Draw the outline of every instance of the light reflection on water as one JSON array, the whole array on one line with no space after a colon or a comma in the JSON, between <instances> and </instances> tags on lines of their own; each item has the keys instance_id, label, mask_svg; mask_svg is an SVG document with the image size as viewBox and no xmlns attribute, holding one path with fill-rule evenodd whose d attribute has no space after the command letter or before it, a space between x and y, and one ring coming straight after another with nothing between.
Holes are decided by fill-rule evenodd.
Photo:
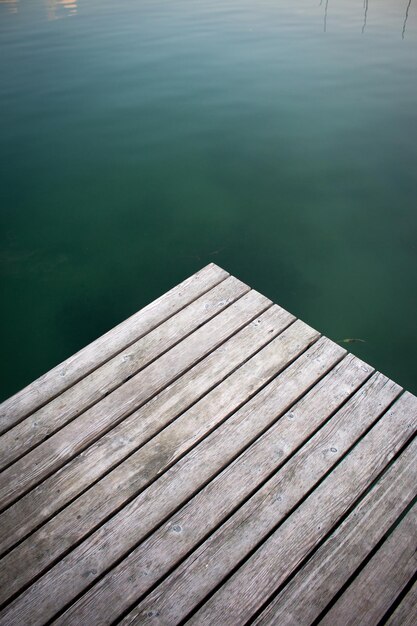
<instances>
[{"instance_id":1,"label":"light reflection on water","mask_svg":"<svg viewBox=\"0 0 417 626\"><path fill-rule=\"evenodd\" d=\"M365 341L346 346L399 382L417 392L414 361L417 342L417 218L415 209L417 160L417 9L415 0L215 0L0 0L0 184L1 203L0 226L3 348L2 395L7 396L212 259L334 339L359 338Z\"/></svg>"},{"instance_id":2,"label":"light reflection on water","mask_svg":"<svg viewBox=\"0 0 417 626\"><path fill-rule=\"evenodd\" d=\"M77 0L45 0L45 13L48 20L56 19L59 17L63 17L77 14ZM21 0L0 0L0 11L2 7L8 14L17 14L21 8L25 9L20 4Z\"/></svg>"},{"instance_id":3,"label":"light reflection on water","mask_svg":"<svg viewBox=\"0 0 417 626\"><path fill-rule=\"evenodd\" d=\"M327 32L328 26L329 12L331 17L331 12L334 7L339 14L339 18L357 14L358 6L362 3L363 15L363 20L361 32L364 33L368 22L369 0L359 0L347 3L345 0L319 0L318 6L312 2L304 2L300 0L297 5L307 5L312 14L315 7L322 9L323 23L323 32ZM407 25L413 0L403 0L403 2L394 3L390 1L387 6L386 2L377 2L371 3L371 10L377 19L388 19L391 26L393 25L393 18L395 14L398 16L402 15L403 19L401 23L401 34L404 39ZM45 15L48 20L53 20L58 18L67 17L77 14L78 4L78 0L42 0L39 9L44 11ZM17 14L21 8L25 11L25 4L29 4L28 2L21 4L22 0L0 0L0 10L3 8L7 13ZM295 4L295 11L301 13L305 12L305 6L300 11ZM95 3L84 0L83 5L94 4ZM283 1L277 5L288 6L288 3ZM121 11L125 7L125 3L121 3ZM262 11L262 2L258 8ZM268 2L264 2L263 5L268 5ZM398 20L398 25L400 29L400 23Z\"/></svg>"},{"instance_id":4,"label":"light reflection on water","mask_svg":"<svg viewBox=\"0 0 417 626\"><path fill-rule=\"evenodd\" d=\"M77 0L47 0L47 10L48 20L52 20L57 19L61 17L65 17L75 15L77 12Z\"/></svg>"},{"instance_id":5,"label":"light reflection on water","mask_svg":"<svg viewBox=\"0 0 417 626\"><path fill-rule=\"evenodd\" d=\"M7 13L11 14L14 14L18 12L19 6L18 0L0 0L0 12L3 8Z\"/></svg>"}]
</instances>

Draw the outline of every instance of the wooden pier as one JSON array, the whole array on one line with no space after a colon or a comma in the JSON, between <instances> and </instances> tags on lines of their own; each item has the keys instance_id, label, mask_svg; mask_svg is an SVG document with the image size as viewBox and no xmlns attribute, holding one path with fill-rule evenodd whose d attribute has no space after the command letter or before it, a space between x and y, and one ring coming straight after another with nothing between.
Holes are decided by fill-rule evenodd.
<instances>
[{"instance_id":1,"label":"wooden pier","mask_svg":"<svg viewBox=\"0 0 417 626\"><path fill-rule=\"evenodd\" d=\"M312 624L381 624L417 626L417 398L295 317L212 263L0 405L0 625L51 624L86 626L118 623L159 625Z\"/></svg>"}]
</instances>

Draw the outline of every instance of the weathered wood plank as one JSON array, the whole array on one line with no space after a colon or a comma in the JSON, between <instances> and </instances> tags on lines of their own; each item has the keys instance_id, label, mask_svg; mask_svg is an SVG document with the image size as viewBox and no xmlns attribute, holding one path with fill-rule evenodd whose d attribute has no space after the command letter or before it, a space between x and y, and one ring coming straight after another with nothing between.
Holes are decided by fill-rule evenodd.
<instances>
[{"instance_id":1,"label":"weathered wood plank","mask_svg":"<svg viewBox=\"0 0 417 626\"><path fill-rule=\"evenodd\" d=\"M229 619L231 624L242 624L260 608L277 588L310 552L321 538L326 535L361 494L377 477L389 461L402 447L416 430L415 410L417 400L410 394L404 394L317 488L257 550L193 616L189 624L219 624ZM245 538L258 517L252 513L241 523L241 533L245 527ZM325 448L320 450L321 454L331 453L331 448L339 449L339 445L330 438ZM206 552L203 558L209 565L209 571L218 569L217 564L213 565L212 555ZM231 547L223 540L222 549L230 553L236 540L231 537ZM301 487L307 488L304 472L300 470ZM344 438L343 432L335 431L334 436ZM377 406L374 401L369 408L373 411ZM308 466L313 461L314 456L309 455ZM271 491L270 498L276 497L276 491Z\"/></svg>"},{"instance_id":2,"label":"weathered wood plank","mask_svg":"<svg viewBox=\"0 0 417 626\"><path fill-rule=\"evenodd\" d=\"M219 384L239 366L277 336L294 321L294 317L279 307L274 305L215 350L141 408L131 414L117 426L6 510L0 517L0 554L38 527L62 507L137 449L180 414ZM243 376L241 391L244 391L245 384ZM0 587L2 586L0 570Z\"/></svg>"},{"instance_id":3,"label":"weathered wood plank","mask_svg":"<svg viewBox=\"0 0 417 626\"><path fill-rule=\"evenodd\" d=\"M291 626L313 623L325 609L336 594L346 583L377 543L381 540L415 495L417 482L416 468L417 454L417 438L408 447L382 477L374 487L289 583L273 600L253 623L257 626L270 626L274 625Z\"/></svg>"},{"instance_id":4,"label":"weathered wood plank","mask_svg":"<svg viewBox=\"0 0 417 626\"><path fill-rule=\"evenodd\" d=\"M411 589L408 592L391 616L386 620L386 626L415 626L417 622L417 582L415 582Z\"/></svg>"},{"instance_id":5,"label":"weathered wood plank","mask_svg":"<svg viewBox=\"0 0 417 626\"><path fill-rule=\"evenodd\" d=\"M118 354L62 393L57 397L11 429L0 438L0 470L39 444L83 412L113 391L179 342L206 323L239 298L249 291L248 287L233 277L229 277L178 312L153 330L129 346L128 350Z\"/></svg>"},{"instance_id":6,"label":"weathered wood plank","mask_svg":"<svg viewBox=\"0 0 417 626\"><path fill-rule=\"evenodd\" d=\"M260 489L231 517L164 580L159 587L139 604L126 619L126 623L146 623L149 614L156 615L155 624L176 624L187 616L227 575L237 565L286 517L297 504L323 477L377 418L397 395L400 388L377 373ZM193 623L241 623L250 617L264 591L268 591L278 574L289 571L286 563L297 555L297 536L303 545L308 545L308 534L293 524L292 529L294 536L288 535L269 550L261 548L263 561L256 559L257 568L251 568L251 575L258 580L253 585L243 566L238 572L241 589L233 576L193 618ZM90 600L104 599L99 591L113 600L113 586L104 578L67 612L68 616L83 616L86 609L96 608L96 603ZM174 520L190 533L195 533L192 520L177 514ZM120 571L127 571L126 565L132 560L130 556L113 571L112 581L120 581ZM372 471L361 476L363 482L349 483L349 494L362 486L372 475ZM369 450L372 461L368 467L379 467L382 462L380 451L375 455ZM171 554L179 541L175 536L165 548ZM397 434L389 444L391 452L402 438ZM330 475L340 475L340 464ZM155 558L166 558L159 549ZM265 569L270 576L270 581L264 579ZM270 569L269 564L273 559L275 570ZM312 518L306 515L303 523ZM335 515L338 507L332 505ZM115 601L114 611L119 610ZM135 580L135 592L139 583ZM139 577L141 573L131 570ZM254 557L246 563L252 564ZM289 524L285 521L281 528Z\"/></svg>"},{"instance_id":7,"label":"weathered wood plank","mask_svg":"<svg viewBox=\"0 0 417 626\"><path fill-rule=\"evenodd\" d=\"M174 422L76 501L4 558L0 563L0 571L7 572L7 578L12 580L0 593L2 601L41 571L75 542L79 540L153 480L177 460L180 456L217 426L231 413L244 403L313 341L317 338L317 333L301 322L296 322L274 341L218 386L207 396L184 413ZM105 535L108 541L111 526L118 533L130 518L134 527L136 515L133 503L128 510L123 510L114 521L106 526ZM236 437L236 443L221 458L222 463L226 462L243 436L244 430ZM112 543L117 555L123 548L123 541L118 545L115 539ZM259 424L252 424L252 437L258 432ZM131 530L127 536L127 541L131 542L135 535ZM208 474L216 470L207 465ZM105 555L101 550L100 557L105 562ZM82 559L78 558L78 566L82 566ZM338 354L344 354L339 347Z\"/></svg>"},{"instance_id":8,"label":"weathered wood plank","mask_svg":"<svg viewBox=\"0 0 417 626\"><path fill-rule=\"evenodd\" d=\"M243 371L238 370L182 415L114 470L67 508L0 561L0 582L12 579L6 587L0 583L0 603L11 594L54 560L64 551L94 528L164 471L184 453L220 423L225 417L248 399L281 368L317 337L316 333L301 323L296 323L274 342L266 351L247 362L243 367ZM261 357L274 352L274 360L267 362ZM257 367L258 377L253 381L253 370ZM152 408L149 416L158 419ZM255 325L259 329L258 318Z\"/></svg>"},{"instance_id":9,"label":"weathered wood plank","mask_svg":"<svg viewBox=\"0 0 417 626\"><path fill-rule=\"evenodd\" d=\"M119 352L166 320L182 308L225 279L229 274L214 264L210 264L169 291L51 370L0 405L0 434L4 432L85 376Z\"/></svg>"},{"instance_id":10,"label":"weathered wood plank","mask_svg":"<svg viewBox=\"0 0 417 626\"><path fill-rule=\"evenodd\" d=\"M267 525L273 521L267 517L271 484L289 484L288 501L299 496L294 489L294 464L305 465L303 451L307 444L285 464L286 458L295 452L320 424L320 412L325 404L318 411L317 424L312 421L311 403L306 402L302 411L299 406L279 422L230 466L226 469L137 549L92 588L63 615L62 623L73 624L88 617L97 623L113 619L125 610L163 576L199 542L233 511L242 499L249 496L273 473L273 477L250 498L256 518L251 528L252 538L263 534ZM197 557L195 553L187 560L190 566L190 573L180 590L170 576L162 585L172 599L174 613L178 610L181 616L170 614L166 623L174 623L182 618L183 603L194 602L200 591L213 582L214 572L220 573L223 567L232 567L236 555L228 549L228 540L242 543L244 550L251 540L250 534L238 511L248 510L246 504L231 517L238 520L231 531L232 538L224 536L222 531L216 531L212 537L220 537L214 558L204 562L196 573L192 564ZM258 409L262 412L275 405L280 395L269 392ZM158 602L142 606L141 617L151 612L161 613ZM134 580L122 597L117 597L117 588L123 588L126 580ZM324 462L328 464L333 462L331 453ZM278 512L274 510L270 512L275 520ZM258 418L258 412L252 412L252 419ZM306 472L312 481L311 467L310 472ZM313 366L314 358L306 369ZM299 421L293 415L300 415ZM114 603L110 609L108 602ZM282 469L274 473L282 465ZM224 541L224 549L220 544Z\"/></svg>"},{"instance_id":11,"label":"weathered wood plank","mask_svg":"<svg viewBox=\"0 0 417 626\"><path fill-rule=\"evenodd\" d=\"M12 603L1 616L4 620L32 619L36 624L51 617L113 562L143 538L183 500L189 497L215 473L226 465L274 419L303 392L303 385L308 388L320 374L324 374L345 352L339 347L325 340L321 347L317 344L282 373L272 384L277 385L277 403L271 404L268 412L264 413L263 399L257 400L257 396L233 415L196 448L156 482L151 487L108 522L40 579L22 596ZM265 359L261 353L246 364L253 385L262 374L262 369L268 361L279 359L280 349L273 343L268 345L270 359ZM226 416L229 412L228 405L239 388L242 376L236 380L235 393L230 388L224 388L221 402L209 403L206 410L214 413L226 403ZM199 417L204 424L206 419L213 419L210 414L193 407L195 419ZM257 406L258 420L252 419ZM365 374L357 372L358 379ZM355 377L352 373L351 386ZM281 384L277 382L281 378Z\"/></svg>"},{"instance_id":12,"label":"weathered wood plank","mask_svg":"<svg viewBox=\"0 0 417 626\"><path fill-rule=\"evenodd\" d=\"M68 424L0 474L0 508L4 508L80 452L123 419L128 414L145 402L220 344L228 337L236 332L270 305L270 301L255 291L250 291L230 306L161 356L158 360L153 362L122 386Z\"/></svg>"},{"instance_id":13,"label":"weathered wood plank","mask_svg":"<svg viewBox=\"0 0 417 626\"><path fill-rule=\"evenodd\" d=\"M124 623L179 624L247 624L271 624L376 622L403 619L406 611L415 613L416 525L415 484L417 444L417 399L342 349L213 264L81 351L0 406L0 528L0 624L7 626L50 623L70 625Z\"/></svg>"},{"instance_id":14,"label":"weathered wood plank","mask_svg":"<svg viewBox=\"0 0 417 626\"><path fill-rule=\"evenodd\" d=\"M380 621L413 575L417 570L417 504L405 516L391 534L323 618L320 622L323 626L332 626L336 624L343 624L347 626L372 626ZM355 611L351 611L354 605Z\"/></svg>"}]
</instances>

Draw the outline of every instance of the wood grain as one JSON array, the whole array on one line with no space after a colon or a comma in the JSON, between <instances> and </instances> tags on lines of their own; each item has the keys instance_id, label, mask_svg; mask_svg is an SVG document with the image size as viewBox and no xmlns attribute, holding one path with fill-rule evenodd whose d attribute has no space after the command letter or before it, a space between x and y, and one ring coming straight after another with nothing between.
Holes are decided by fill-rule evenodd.
<instances>
[{"instance_id":1,"label":"wood grain","mask_svg":"<svg viewBox=\"0 0 417 626\"><path fill-rule=\"evenodd\" d=\"M311 440L285 464L285 460L298 448L311 433L311 407L307 401L305 408L305 430L289 416L277 424L201 492L183 509L176 514L138 549L131 554L63 615L63 623L75 623L99 612L96 624L103 619L112 619L123 611L192 549L196 542L203 539L207 532L215 528L236 506L236 494L248 497L252 490L258 489L246 504L241 508L193 554L186 561L190 568L178 586L171 575L160 584L172 601L172 612L167 616L158 602L154 603L151 597L139 610L141 619L150 612L164 614L166 623L175 623L184 617L182 601L187 603L196 601L207 585L211 585L224 568L228 571L234 564L240 549L245 553L251 543L262 537L267 528L298 501L301 487L297 487L294 467L304 467L306 487L317 478L311 470L311 462L306 465ZM129 597L117 598L117 588L132 576L134 581ZM268 479L269 474L283 465L281 469L259 489L259 482ZM273 407L277 401L277 396L269 392L268 399ZM284 484L288 490L288 497L275 495L281 492ZM245 523L249 508L253 516L252 523ZM324 467L333 462L328 458L323 460ZM261 411L268 405L265 397ZM108 597L113 604L111 609L107 604ZM353 414L349 413L345 417L346 421ZM102 613L103 602L107 607Z\"/></svg>"},{"instance_id":2,"label":"wood grain","mask_svg":"<svg viewBox=\"0 0 417 626\"><path fill-rule=\"evenodd\" d=\"M417 481L416 467L417 453L417 439L414 440L345 520L281 592L274 599L254 622L256 626L266 626L279 625L291 626L313 623L373 549L389 530L392 525L415 496Z\"/></svg>"},{"instance_id":3,"label":"wood grain","mask_svg":"<svg viewBox=\"0 0 417 626\"><path fill-rule=\"evenodd\" d=\"M252 550L284 519L299 502L335 464L364 431L379 415L398 393L398 388L392 384L387 385L387 379L378 374L370 379L289 461L230 518L193 553L147 598L135 608L129 619L139 624L150 613L158 613L157 624L175 624L185 618L227 575ZM308 535L305 528L306 523L312 523L312 512L303 515L304 529L291 523L291 533L276 541L270 551L264 547L256 561L256 567L250 568L250 574L246 575L246 568L242 568L243 574L229 579L193 619L194 623L204 622L217 623L240 623L256 610L259 597L270 588L277 576L289 573L288 561L295 559L300 546L308 545ZM248 568L254 560L253 556L247 563ZM348 490L350 494L354 488L350 483ZM341 474L337 470L340 464L332 473ZM358 481L353 485L358 488Z\"/></svg>"},{"instance_id":4,"label":"wood grain","mask_svg":"<svg viewBox=\"0 0 417 626\"><path fill-rule=\"evenodd\" d=\"M117 424L126 416L145 402L219 345L228 337L236 332L270 305L270 301L254 291L250 291L236 302L172 348L132 378L124 385L82 414L0 474L0 508L4 508L76 455Z\"/></svg>"},{"instance_id":5,"label":"wood grain","mask_svg":"<svg viewBox=\"0 0 417 626\"><path fill-rule=\"evenodd\" d=\"M15 426L0 437L0 469L22 456L99 401L143 369L164 353L216 315L248 291L248 287L233 277L229 277L211 290L198 298L164 322L132 344L125 350L109 360Z\"/></svg>"},{"instance_id":6,"label":"wood grain","mask_svg":"<svg viewBox=\"0 0 417 626\"><path fill-rule=\"evenodd\" d=\"M0 591L0 597L3 601L70 547L74 542L78 541L163 472L249 398L312 342L317 338L317 333L301 322L296 322L264 349L194 406L180 416L169 426L129 458L33 535L1 560L0 580L3 581L2 570L11 582ZM119 534L121 529L135 524L134 520L138 514L133 503L100 531L107 542L112 530ZM124 539L120 544L115 540L110 544L114 554L120 555L120 551L126 550ZM100 560L105 562L98 567L86 567L88 571L106 568L105 552L100 551ZM129 547L136 535L131 529L126 538ZM83 559L77 555L77 567L82 567L82 573L86 571ZM244 439L244 430L240 431L235 440L235 446ZM235 449L232 445L222 458L222 463ZM256 436L259 425L252 424L252 436ZM207 465L209 475L217 469ZM212 446L212 454L217 448ZM175 500L170 506L175 507ZM339 347L338 354L343 353Z\"/></svg>"},{"instance_id":7,"label":"wood grain","mask_svg":"<svg viewBox=\"0 0 417 626\"><path fill-rule=\"evenodd\" d=\"M417 583L416 581L412 587L386 622L386 626L415 626L417 622Z\"/></svg>"},{"instance_id":8,"label":"wood grain","mask_svg":"<svg viewBox=\"0 0 417 626\"><path fill-rule=\"evenodd\" d=\"M150 493L144 493L116 516L110 520L34 584L26 593L10 605L6 620L13 620L14 613L24 619L32 619L36 624L51 617L113 562L125 553L128 547L134 545L142 539L177 506L180 501L190 496L217 471L228 464L244 446L256 437L263 425L263 429L300 394L300 380L313 383L319 372L325 373L344 352L326 340L321 346L316 345L273 381L277 390L275 396L279 398L278 406L271 401L269 412L263 410L263 401L256 396L233 415L216 431L178 464L172 468L171 473L161 477L151 488ZM260 374L260 365L266 361L259 358L258 369L248 362L252 381ZM270 355L277 360L280 350L270 350ZM242 476L242 489L252 488ZM227 392L223 396L229 403L234 395ZM310 369L305 367L306 362L311 364L311 373L307 373ZM201 413L198 409L193 412L196 417ZM219 407L218 403L212 403L211 407ZM259 420L253 420L254 412ZM203 412L202 417L207 418L207 413Z\"/></svg>"},{"instance_id":9,"label":"wood grain","mask_svg":"<svg viewBox=\"0 0 417 626\"><path fill-rule=\"evenodd\" d=\"M416 521L417 399L373 369L220 268L211 264L1 405L0 446L0 625L14 626L51 623L68 626L118 623L181 624L307 624L321 619L325 624L376 623L387 618L393 624L414 624L409 615L415 615Z\"/></svg>"},{"instance_id":10,"label":"wood grain","mask_svg":"<svg viewBox=\"0 0 417 626\"><path fill-rule=\"evenodd\" d=\"M324 626L343 624L347 626L377 624L383 617L409 580L417 570L417 505L415 505L402 520L372 558L365 566L320 622ZM355 613L351 612L353 603L355 607Z\"/></svg>"},{"instance_id":11,"label":"wood grain","mask_svg":"<svg viewBox=\"0 0 417 626\"><path fill-rule=\"evenodd\" d=\"M218 624L230 619L232 624L240 624L259 609L317 544L320 539L333 527L361 494L378 476L392 457L399 451L416 430L416 422L411 423L410 416L415 411L417 399L410 395L404 394L317 488L257 550L223 586L191 617L190 624ZM329 447L325 447L330 453L332 447L340 449L336 441ZM246 522L252 527L254 518L253 514ZM378 404L373 402L369 408L372 412ZM360 616L355 607L353 614ZM223 543L223 549L227 549L227 544Z\"/></svg>"},{"instance_id":12,"label":"wood grain","mask_svg":"<svg viewBox=\"0 0 417 626\"><path fill-rule=\"evenodd\" d=\"M271 341L290 324L294 321L294 317L279 307L275 305L262 314L163 390L155 397L141 408L131 414L118 425L43 482L20 499L0 516L0 554L48 519L57 511L146 442L190 406L219 384L239 366L265 345Z\"/></svg>"},{"instance_id":13,"label":"wood grain","mask_svg":"<svg viewBox=\"0 0 417 626\"><path fill-rule=\"evenodd\" d=\"M70 547L98 525L170 466L185 452L211 431L230 413L246 401L260 386L285 365L287 358L294 356L316 336L311 330L300 323L292 327L269 348L269 352L275 351L274 367L267 368L264 351L246 364L243 370L239 370L181 416L134 454L48 523L0 561L0 602L4 601ZM120 528L121 520L129 519L128 511L124 510L113 523L115 528ZM253 380L253 370L259 364L257 380ZM9 578L9 585L1 585ZM110 533L108 524L106 534ZM257 319L256 328L260 327ZM215 397L219 403L214 402Z\"/></svg>"},{"instance_id":14,"label":"wood grain","mask_svg":"<svg viewBox=\"0 0 417 626\"><path fill-rule=\"evenodd\" d=\"M0 433L4 432L85 376L119 352L166 320L182 308L225 279L229 274L212 263L207 266L157 299L45 374L0 405Z\"/></svg>"}]
</instances>

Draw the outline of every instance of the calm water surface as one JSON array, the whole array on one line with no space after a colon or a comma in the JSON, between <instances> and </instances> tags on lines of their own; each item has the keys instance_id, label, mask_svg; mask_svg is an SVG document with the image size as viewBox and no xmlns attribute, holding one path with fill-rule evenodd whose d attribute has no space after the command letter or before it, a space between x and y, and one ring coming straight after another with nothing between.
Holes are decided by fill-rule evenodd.
<instances>
[{"instance_id":1,"label":"calm water surface","mask_svg":"<svg viewBox=\"0 0 417 626\"><path fill-rule=\"evenodd\" d=\"M335 340L357 338L365 340L348 348L409 389L417 392L417 0L63 0L0 0L0 131L2 398L11 394L212 259Z\"/></svg>"}]
</instances>

